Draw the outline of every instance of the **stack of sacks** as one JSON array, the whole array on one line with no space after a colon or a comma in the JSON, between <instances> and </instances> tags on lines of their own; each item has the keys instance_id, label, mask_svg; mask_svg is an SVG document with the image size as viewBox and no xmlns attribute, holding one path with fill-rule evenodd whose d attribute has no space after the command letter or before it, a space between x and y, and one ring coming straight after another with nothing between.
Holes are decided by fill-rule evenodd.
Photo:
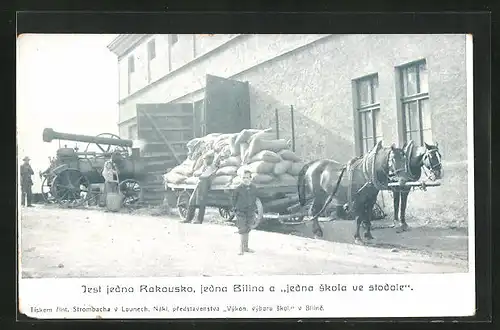
<instances>
[{"instance_id":1,"label":"stack of sacks","mask_svg":"<svg viewBox=\"0 0 500 330\"><path fill-rule=\"evenodd\" d=\"M271 132L271 128L264 130L243 130L236 139L234 143L234 151L238 150L241 158L242 164L237 173L240 177L246 169L252 172L253 182L257 184L284 185L295 185L297 182L297 176L302 168L303 164L300 159L294 152L290 150L290 141L282 139L275 139L275 133ZM240 181L238 176L232 183L237 185Z\"/></svg>"},{"instance_id":2,"label":"stack of sacks","mask_svg":"<svg viewBox=\"0 0 500 330\"><path fill-rule=\"evenodd\" d=\"M165 183L178 184L182 183L194 185L198 183L199 177L202 173L204 156L209 152L214 152L215 156L214 162L220 167L223 166L227 168L220 168L214 179L213 184L229 184L236 174L236 170L241 164L240 156L236 158L239 160L235 163L231 156L231 152L234 141L239 133L229 134L225 134L213 133L201 138L196 138L191 140L187 143L188 153L188 158L181 164L174 168L164 175L164 179ZM236 169L230 168L236 166Z\"/></svg>"},{"instance_id":3,"label":"stack of sacks","mask_svg":"<svg viewBox=\"0 0 500 330\"><path fill-rule=\"evenodd\" d=\"M190 183L198 183L198 178L202 173L204 169L203 166L203 159L206 152L213 151L215 155L214 162L218 168L214 178L212 180L212 185L229 185L236 175L237 170L241 164L241 160L240 157L233 157L231 152L234 141L236 139L237 133L233 134L221 134L217 136L210 142L205 145L206 150L198 159L193 175L194 179L189 179ZM207 145L211 146L208 149Z\"/></svg>"},{"instance_id":4,"label":"stack of sacks","mask_svg":"<svg viewBox=\"0 0 500 330\"><path fill-rule=\"evenodd\" d=\"M218 168L215 176L212 181L213 186L222 186L240 183L239 178L247 168L252 173L253 181L257 184L284 185L296 185L297 177L304 164L296 154L290 150L290 141L282 139L276 139L272 129L245 129L239 133L229 134L210 134L202 138L197 138L188 142L188 159L168 173L164 175L166 182L176 184L183 183L196 185L199 177L203 171L203 158L208 151L215 154L214 162Z\"/></svg>"},{"instance_id":5,"label":"stack of sacks","mask_svg":"<svg viewBox=\"0 0 500 330\"><path fill-rule=\"evenodd\" d=\"M165 174L163 175L164 183L169 184L167 183L177 184L184 183L192 176L193 172L193 166L195 162L191 159L187 158L184 162L174 168Z\"/></svg>"}]
</instances>

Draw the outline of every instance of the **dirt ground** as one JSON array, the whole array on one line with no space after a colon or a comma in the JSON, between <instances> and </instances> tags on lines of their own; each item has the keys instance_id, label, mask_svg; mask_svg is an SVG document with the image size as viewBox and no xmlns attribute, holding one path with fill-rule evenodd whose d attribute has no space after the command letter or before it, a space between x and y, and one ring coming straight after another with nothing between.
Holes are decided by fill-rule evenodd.
<instances>
[{"instance_id":1,"label":"dirt ground","mask_svg":"<svg viewBox=\"0 0 500 330\"><path fill-rule=\"evenodd\" d=\"M50 206L37 205L32 208L20 209L20 252L22 276L26 278L55 277L147 277L251 275L286 275L396 273L432 273L467 272L467 231L463 229L430 228L425 226L415 226L409 231L398 235L385 221L374 222L374 245L360 246L352 244L353 223L349 221L339 221L321 223L326 236L321 240L304 237L310 235L310 224L289 227L268 225L261 230L254 230L250 236L250 246L256 252L238 256L238 236L233 225L224 222L212 211L208 213L206 223L199 225L181 223L176 215L155 216L144 214L107 213L96 209L66 210Z\"/></svg>"}]
</instances>

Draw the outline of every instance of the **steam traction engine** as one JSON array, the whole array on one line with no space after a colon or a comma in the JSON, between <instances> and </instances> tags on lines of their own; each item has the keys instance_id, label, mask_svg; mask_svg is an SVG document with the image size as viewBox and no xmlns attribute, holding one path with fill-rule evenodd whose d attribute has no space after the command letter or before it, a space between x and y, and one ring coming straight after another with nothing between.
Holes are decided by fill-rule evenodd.
<instances>
[{"instance_id":1,"label":"steam traction engine","mask_svg":"<svg viewBox=\"0 0 500 330\"><path fill-rule=\"evenodd\" d=\"M133 141L120 138L114 134L104 133L97 136L70 134L57 132L50 128L46 128L43 132L43 142L50 142L54 140L74 141L88 143L84 151L80 153L78 148L63 147L58 149L56 157L51 159L50 167L39 175L43 177L42 194L47 202L55 202L70 207L80 206L85 203L92 204L98 204L104 188L104 179L101 174L105 162L110 159L112 152L119 152L122 157L122 161L119 167L119 188L124 197L123 202L124 206L136 205L141 201L142 191L140 183L143 173L143 166L138 148L133 148ZM91 151L92 147L97 147L97 151Z\"/></svg>"}]
</instances>

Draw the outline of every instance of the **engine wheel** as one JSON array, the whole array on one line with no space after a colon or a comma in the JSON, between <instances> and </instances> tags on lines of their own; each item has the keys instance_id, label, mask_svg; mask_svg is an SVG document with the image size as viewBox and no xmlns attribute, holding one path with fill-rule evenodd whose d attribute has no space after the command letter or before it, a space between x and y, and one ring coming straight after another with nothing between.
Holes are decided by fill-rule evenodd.
<instances>
[{"instance_id":1,"label":"engine wheel","mask_svg":"<svg viewBox=\"0 0 500 330\"><path fill-rule=\"evenodd\" d=\"M80 206L86 202L88 196L89 180L79 171L75 169L65 169L58 174L54 179L51 186L51 191L55 200L61 205L69 207L76 207Z\"/></svg>"}]
</instances>

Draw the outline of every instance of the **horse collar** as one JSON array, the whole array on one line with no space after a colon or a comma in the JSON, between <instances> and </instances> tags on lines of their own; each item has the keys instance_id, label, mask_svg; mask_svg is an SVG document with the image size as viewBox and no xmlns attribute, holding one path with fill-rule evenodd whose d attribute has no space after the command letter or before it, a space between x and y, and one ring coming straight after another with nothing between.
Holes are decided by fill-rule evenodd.
<instances>
[{"instance_id":1,"label":"horse collar","mask_svg":"<svg viewBox=\"0 0 500 330\"><path fill-rule=\"evenodd\" d=\"M412 140L405 146L404 151L404 152L406 156L406 165L407 171L411 178L416 180L417 176L416 174L412 172L411 167L411 161L413 153L414 147L414 141Z\"/></svg>"}]
</instances>

